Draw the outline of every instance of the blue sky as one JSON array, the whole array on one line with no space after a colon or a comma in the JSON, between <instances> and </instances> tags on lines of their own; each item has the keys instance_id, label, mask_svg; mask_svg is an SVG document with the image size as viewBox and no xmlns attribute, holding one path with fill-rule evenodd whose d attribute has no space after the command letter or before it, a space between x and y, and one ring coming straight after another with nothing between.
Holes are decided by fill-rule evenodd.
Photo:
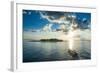
<instances>
[{"instance_id":1,"label":"blue sky","mask_svg":"<svg viewBox=\"0 0 100 73\"><path fill-rule=\"evenodd\" d=\"M48 23L49 22L44 19L41 19L40 14L38 12L31 10L25 10L23 11L23 27L25 30L30 29L39 29L43 27L44 25ZM24 12L24 11L27 12L25 14ZM31 12L31 14L28 13Z\"/></svg>"},{"instance_id":2,"label":"blue sky","mask_svg":"<svg viewBox=\"0 0 100 73\"><path fill-rule=\"evenodd\" d=\"M46 25L50 23L47 19L43 18L40 14L41 13L39 12L44 13L49 16L52 16L54 18L52 19L57 19L61 17L62 15L63 17L65 13L68 13L66 12L58 12L46 11L42 11L28 10L23 10L23 29L24 31L32 29L36 30L41 29ZM90 25L89 23L91 22L91 14L89 13L79 13L71 12L73 13L69 12L71 13L67 12L70 14L74 14L76 17L76 21L78 24L79 28L84 29L89 29L87 28L89 24ZM55 29L59 27L58 23L54 23L52 24L56 24L52 26L52 29Z\"/></svg>"}]
</instances>

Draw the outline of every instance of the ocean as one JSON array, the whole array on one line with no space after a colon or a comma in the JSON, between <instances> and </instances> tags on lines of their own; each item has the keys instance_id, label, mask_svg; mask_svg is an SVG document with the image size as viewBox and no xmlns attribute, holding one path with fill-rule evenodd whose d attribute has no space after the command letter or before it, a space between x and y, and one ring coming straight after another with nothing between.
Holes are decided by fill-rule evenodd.
<instances>
[{"instance_id":1,"label":"ocean","mask_svg":"<svg viewBox=\"0 0 100 73\"><path fill-rule=\"evenodd\" d=\"M44 42L38 41L36 42L32 41L28 41L24 40L23 43L23 56L22 54L23 58L22 56L23 60L23 63L34 62L38 62L53 61L60 61L75 60L86 60L91 59L91 41L87 40L78 40L74 41L74 44L72 50L71 48L72 52L70 52L69 44L68 41L58 42ZM74 53L76 54L73 54Z\"/></svg>"}]
</instances>

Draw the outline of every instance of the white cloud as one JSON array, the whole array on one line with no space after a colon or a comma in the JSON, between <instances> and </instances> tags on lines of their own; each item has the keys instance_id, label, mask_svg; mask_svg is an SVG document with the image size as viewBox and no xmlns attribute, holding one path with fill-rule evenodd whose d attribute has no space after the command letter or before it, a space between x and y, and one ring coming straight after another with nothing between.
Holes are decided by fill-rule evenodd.
<instances>
[{"instance_id":1,"label":"white cloud","mask_svg":"<svg viewBox=\"0 0 100 73\"><path fill-rule=\"evenodd\" d=\"M62 23L69 24L69 21L66 20L66 16L62 16L57 19L54 19L54 16L47 15L45 12L41 13L43 12L39 12L41 16L43 19L47 19L50 23L56 23L61 24ZM52 19L51 20L51 18L52 18Z\"/></svg>"},{"instance_id":2,"label":"white cloud","mask_svg":"<svg viewBox=\"0 0 100 73\"><path fill-rule=\"evenodd\" d=\"M50 24L46 24L43 29L45 31L52 31L51 27L55 24L53 23L57 23L61 26L58 28L62 29L66 29L65 28L67 29L69 24L71 24L69 23L71 22L66 20L66 16L60 16L59 18L55 19L54 16L47 15L46 12L39 12L41 17L44 19L45 19L50 22L48 23ZM52 18L52 19L51 20L51 18Z\"/></svg>"},{"instance_id":3,"label":"white cloud","mask_svg":"<svg viewBox=\"0 0 100 73\"><path fill-rule=\"evenodd\" d=\"M51 28L53 24L47 24L43 27L43 31L52 31L52 30Z\"/></svg>"},{"instance_id":4,"label":"white cloud","mask_svg":"<svg viewBox=\"0 0 100 73\"><path fill-rule=\"evenodd\" d=\"M27 12L25 11L23 11L23 14L27 14Z\"/></svg>"}]
</instances>

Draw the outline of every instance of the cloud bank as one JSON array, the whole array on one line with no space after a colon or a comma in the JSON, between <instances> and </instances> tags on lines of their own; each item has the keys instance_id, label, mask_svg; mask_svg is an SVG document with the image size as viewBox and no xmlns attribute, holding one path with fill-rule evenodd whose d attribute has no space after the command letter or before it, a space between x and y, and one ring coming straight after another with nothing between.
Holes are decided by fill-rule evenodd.
<instances>
[{"instance_id":1,"label":"cloud bank","mask_svg":"<svg viewBox=\"0 0 100 73\"><path fill-rule=\"evenodd\" d=\"M90 20L89 22L86 18L81 19L83 20L78 19L76 15L74 13L62 12L64 13L60 12L51 12L45 11L47 12L43 11L39 11L40 17L42 19L44 19L48 21L49 23L44 25L41 31L39 30L40 31L35 30L34 32L30 31L24 31L24 39L30 40L34 40L47 39L55 38L57 39L66 40L71 39L69 35L70 27L72 24L72 20L76 21L75 22L78 26L78 28L73 31L74 35L74 37L73 35L74 40L91 40L91 33L90 26L91 28L90 24ZM55 28L55 32L52 28L52 26L54 26L56 24L60 26L56 29Z\"/></svg>"}]
</instances>

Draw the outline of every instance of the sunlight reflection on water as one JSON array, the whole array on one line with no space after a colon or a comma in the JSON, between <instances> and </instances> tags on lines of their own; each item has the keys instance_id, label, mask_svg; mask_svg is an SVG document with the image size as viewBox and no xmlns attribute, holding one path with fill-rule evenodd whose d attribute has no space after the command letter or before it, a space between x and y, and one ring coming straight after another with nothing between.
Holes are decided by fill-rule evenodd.
<instances>
[{"instance_id":1,"label":"sunlight reflection on water","mask_svg":"<svg viewBox=\"0 0 100 73\"><path fill-rule=\"evenodd\" d=\"M72 58L68 52L69 47L69 43L67 42L34 42L24 41L23 44L23 62L32 62L47 61L52 61L67 60L72 60ZM91 57L91 46L90 42L92 41L73 41L75 42L73 47L76 51L78 54L79 58L76 60L85 59L90 59Z\"/></svg>"}]
</instances>

